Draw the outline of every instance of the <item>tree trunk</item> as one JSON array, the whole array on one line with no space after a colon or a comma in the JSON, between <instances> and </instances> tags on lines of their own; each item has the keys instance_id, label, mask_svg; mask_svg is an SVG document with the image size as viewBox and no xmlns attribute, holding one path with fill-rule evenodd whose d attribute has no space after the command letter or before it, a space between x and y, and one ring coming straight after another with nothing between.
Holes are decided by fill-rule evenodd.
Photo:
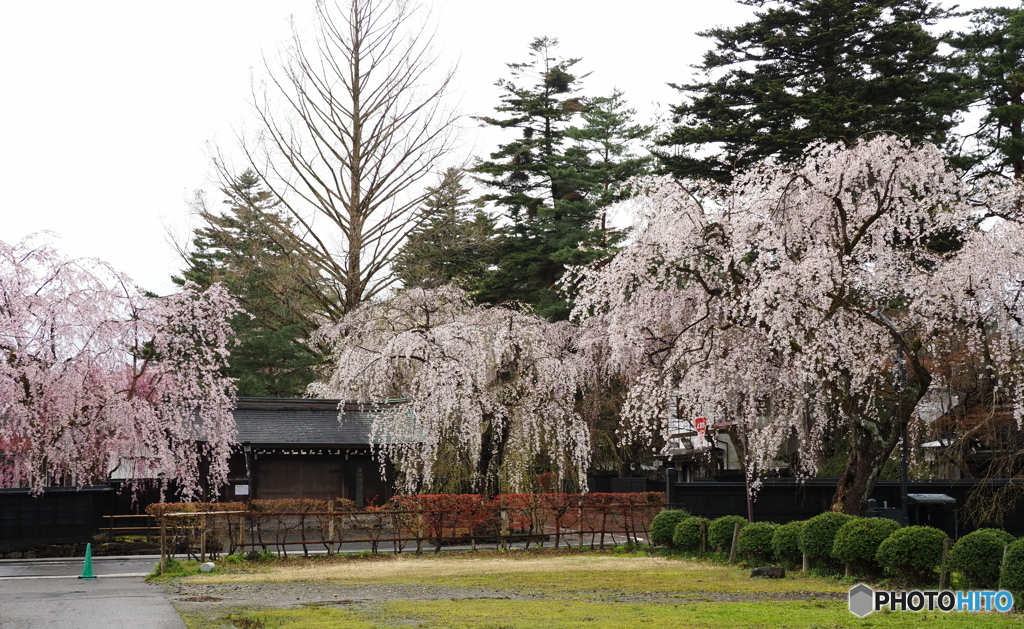
<instances>
[{"instance_id":1,"label":"tree trunk","mask_svg":"<svg viewBox=\"0 0 1024 629\"><path fill-rule=\"evenodd\" d=\"M909 423L913 411L927 391L931 381L930 375L915 361L911 361L912 368L910 382L903 386L896 405L889 399L888 408L881 408L875 417L861 417L854 423L851 438L851 447L846 467L839 479L833 501L832 509L852 515L861 515L865 509L867 501L874 489L882 468L893 452L900 439L903 427Z\"/></svg>"},{"instance_id":2,"label":"tree trunk","mask_svg":"<svg viewBox=\"0 0 1024 629\"><path fill-rule=\"evenodd\" d=\"M883 466L890 456L899 440L900 432L899 422L893 421L875 422L867 418L854 423L851 439L851 447L846 466L839 479L833 501L833 510L853 515L860 515L865 507L867 500L873 491Z\"/></svg>"},{"instance_id":3,"label":"tree trunk","mask_svg":"<svg viewBox=\"0 0 1024 629\"><path fill-rule=\"evenodd\" d=\"M477 467L477 476L481 493L488 499L493 499L500 491L500 471L504 462L505 446L509 437L510 427L507 420L500 430L496 432L492 421L488 421L481 442L481 452Z\"/></svg>"}]
</instances>

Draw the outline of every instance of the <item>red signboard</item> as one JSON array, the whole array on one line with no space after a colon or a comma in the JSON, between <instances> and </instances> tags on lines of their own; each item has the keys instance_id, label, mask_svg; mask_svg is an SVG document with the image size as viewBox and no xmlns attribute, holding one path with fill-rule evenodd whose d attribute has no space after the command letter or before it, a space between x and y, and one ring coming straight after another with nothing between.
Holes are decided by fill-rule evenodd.
<instances>
[{"instance_id":1,"label":"red signboard","mask_svg":"<svg viewBox=\"0 0 1024 629\"><path fill-rule=\"evenodd\" d=\"M699 417L694 420L695 431L696 429L698 439L702 445L704 441L707 425L707 417Z\"/></svg>"}]
</instances>

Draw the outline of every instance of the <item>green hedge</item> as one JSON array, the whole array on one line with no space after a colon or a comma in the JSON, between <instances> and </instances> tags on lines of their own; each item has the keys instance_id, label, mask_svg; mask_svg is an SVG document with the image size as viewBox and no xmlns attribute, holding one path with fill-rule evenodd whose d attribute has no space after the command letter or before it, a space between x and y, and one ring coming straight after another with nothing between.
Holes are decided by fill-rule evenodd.
<instances>
[{"instance_id":1,"label":"green hedge","mask_svg":"<svg viewBox=\"0 0 1024 629\"><path fill-rule=\"evenodd\" d=\"M741 525L741 529L748 524L747 518L735 515L731 515L718 518L710 522L708 531L709 545L714 548L719 548L728 549L731 545L736 522Z\"/></svg>"},{"instance_id":2,"label":"green hedge","mask_svg":"<svg viewBox=\"0 0 1024 629\"><path fill-rule=\"evenodd\" d=\"M807 520L800 533L800 550L812 559L831 559L835 536L841 526L851 520L853 516L838 512L826 512L813 517Z\"/></svg>"},{"instance_id":3,"label":"green hedge","mask_svg":"<svg viewBox=\"0 0 1024 629\"><path fill-rule=\"evenodd\" d=\"M901 526L897 521L885 518L854 518L841 526L836 533L832 551L832 557L860 571L875 571L879 566L876 559L878 549L882 542Z\"/></svg>"},{"instance_id":4,"label":"green hedge","mask_svg":"<svg viewBox=\"0 0 1024 629\"><path fill-rule=\"evenodd\" d=\"M943 542L948 536L941 530L927 526L911 526L897 530L882 542L876 554L876 559L880 565L893 571L900 577L914 583L925 584L934 581L934 571L941 561Z\"/></svg>"},{"instance_id":5,"label":"green hedge","mask_svg":"<svg viewBox=\"0 0 1024 629\"><path fill-rule=\"evenodd\" d=\"M802 560L802 552L799 546L799 539L801 530L805 524L805 521L794 521L779 526L773 531L772 542L773 553L777 560L791 564L799 564Z\"/></svg>"},{"instance_id":6,"label":"green hedge","mask_svg":"<svg viewBox=\"0 0 1024 629\"><path fill-rule=\"evenodd\" d=\"M1012 543L1007 551L999 582L999 587L1010 591L1014 595L1015 607L1019 610L1024 608L1024 537Z\"/></svg>"},{"instance_id":7,"label":"green hedge","mask_svg":"<svg viewBox=\"0 0 1024 629\"><path fill-rule=\"evenodd\" d=\"M772 544L773 533L779 525L771 522L755 522L747 525L741 529L737 545L739 554L748 558L764 560L770 560L774 555Z\"/></svg>"},{"instance_id":8,"label":"green hedge","mask_svg":"<svg viewBox=\"0 0 1024 629\"><path fill-rule=\"evenodd\" d=\"M950 570L961 573L967 582L968 587L977 588L994 588L999 584L1000 570L1005 545L1015 541L1015 537L1000 529L984 528L966 535L954 544L949 555L949 564Z\"/></svg>"},{"instance_id":9,"label":"green hedge","mask_svg":"<svg viewBox=\"0 0 1024 629\"><path fill-rule=\"evenodd\" d=\"M693 516L682 519L676 526L672 540L672 546L678 549L692 551L700 549L701 536L700 525L702 521L707 526L709 521L704 518Z\"/></svg>"},{"instance_id":10,"label":"green hedge","mask_svg":"<svg viewBox=\"0 0 1024 629\"><path fill-rule=\"evenodd\" d=\"M650 541L652 545L671 546L675 528L678 522L690 515L685 509L668 509L660 512L653 519L650 526Z\"/></svg>"}]
</instances>

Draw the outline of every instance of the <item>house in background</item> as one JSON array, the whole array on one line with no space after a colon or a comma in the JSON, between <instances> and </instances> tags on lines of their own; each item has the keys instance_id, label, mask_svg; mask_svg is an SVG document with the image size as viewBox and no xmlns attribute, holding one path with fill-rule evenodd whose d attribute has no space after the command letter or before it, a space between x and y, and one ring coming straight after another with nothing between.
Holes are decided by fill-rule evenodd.
<instances>
[{"instance_id":1,"label":"house in background","mask_svg":"<svg viewBox=\"0 0 1024 629\"><path fill-rule=\"evenodd\" d=\"M221 494L221 500L305 498L324 499L342 498L351 500L361 507L367 504L382 504L393 494L392 483L382 476L379 462L371 456L370 433L375 412L346 402L339 421L340 400L321 399L239 398L234 412L238 443L229 463L229 485Z\"/></svg>"}]
</instances>

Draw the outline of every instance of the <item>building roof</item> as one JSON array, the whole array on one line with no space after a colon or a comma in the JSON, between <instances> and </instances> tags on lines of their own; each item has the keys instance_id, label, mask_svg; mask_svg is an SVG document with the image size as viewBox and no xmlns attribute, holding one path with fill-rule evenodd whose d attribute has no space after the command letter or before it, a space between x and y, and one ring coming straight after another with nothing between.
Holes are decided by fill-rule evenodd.
<instances>
[{"instance_id":1,"label":"building roof","mask_svg":"<svg viewBox=\"0 0 1024 629\"><path fill-rule=\"evenodd\" d=\"M366 447L370 442L370 431L376 412L356 404L346 403L339 422L339 412L340 400L264 398L239 398L234 413L238 434L237 439L238 443L267 446L355 446Z\"/></svg>"}]
</instances>

